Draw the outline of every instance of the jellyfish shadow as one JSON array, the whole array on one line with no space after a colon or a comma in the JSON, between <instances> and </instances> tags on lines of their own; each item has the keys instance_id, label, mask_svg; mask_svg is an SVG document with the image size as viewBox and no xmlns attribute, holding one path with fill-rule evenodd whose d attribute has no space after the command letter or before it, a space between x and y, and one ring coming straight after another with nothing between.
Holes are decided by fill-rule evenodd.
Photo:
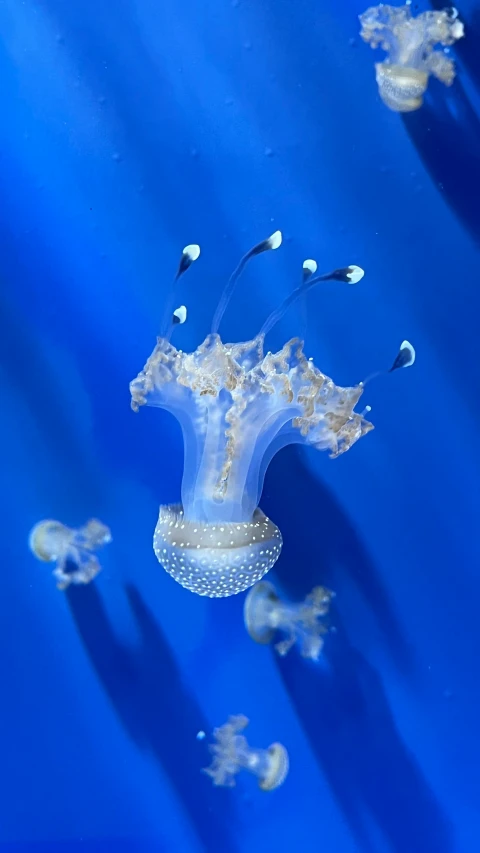
<instances>
[{"instance_id":1,"label":"jellyfish shadow","mask_svg":"<svg viewBox=\"0 0 480 853\"><path fill-rule=\"evenodd\" d=\"M20 311L14 309L5 296L5 283L2 278L0 282L0 312L1 322L0 345L0 365L9 375L13 387L22 389L23 397L30 411L35 413L37 426L48 424L42 432L42 440L50 453L57 460L58 466L68 473L69 479L77 483L77 491L90 494L98 500L101 492L94 467L84 450L81 439L75 429L75 420L64 400L59 394L51 377L52 372L50 363L45 356L41 342L35 340L21 316ZM28 429L25 437L28 445Z\"/></svg>"},{"instance_id":2,"label":"jellyfish shadow","mask_svg":"<svg viewBox=\"0 0 480 853\"><path fill-rule=\"evenodd\" d=\"M412 675L414 671L413 649L405 640L387 592L370 559L367 550L342 508L326 486L309 472L302 462L301 455L297 447L289 446L275 456L268 470L261 504L267 515L273 519L284 535L282 555L275 568L275 573L288 595L300 601L312 588L319 583L339 593L345 581L353 581L366 604L396 665L403 675ZM291 488L285 489L285 483L291 483Z\"/></svg>"},{"instance_id":3,"label":"jellyfish shadow","mask_svg":"<svg viewBox=\"0 0 480 853\"><path fill-rule=\"evenodd\" d=\"M371 838L372 820L383 835L393 853L452 853L451 829L414 758L403 743L396 726L378 673L350 641L339 613L334 613L336 633L327 638L323 659L318 665L303 660L294 649L283 659L272 651L281 677L316 757L362 853L376 850ZM286 534L283 553L276 572L287 595L298 601L319 582L341 593L346 580L352 579L371 610L394 662L405 676L415 673L412 650L405 641L385 590L361 541L334 497L303 465L297 447L288 447L274 459L267 475L262 506ZM365 627L358 624L357 629L363 634ZM286 481L293 487L285 490Z\"/></svg>"},{"instance_id":4,"label":"jellyfish shadow","mask_svg":"<svg viewBox=\"0 0 480 853\"><path fill-rule=\"evenodd\" d=\"M362 853L379 849L371 840L372 819L393 853L455 853L451 826L417 764L413 755L404 744L396 727L379 675L371 665L350 643L341 623L337 620L337 632L327 640L324 661L319 665L308 664L294 652L282 659L275 655L282 680L300 719L314 754L344 815Z\"/></svg>"},{"instance_id":5,"label":"jellyfish shadow","mask_svg":"<svg viewBox=\"0 0 480 853\"><path fill-rule=\"evenodd\" d=\"M480 121L458 78L451 92L439 91L441 85L433 80L424 104L420 110L402 116L403 123L437 191L474 242L477 250L480 246L480 220L477 201L480 196ZM477 382L476 362L471 357L471 342L476 341L477 329L475 319L476 315L477 293L468 274L462 273L462 263L460 260L457 274L463 279L453 287L444 285L440 299L438 278L425 269L423 299L424 305L429 305L425 319L440 352L445 350L446 338L456 341L451 365L446 364L445 368L456 382L459 370L466 382ZM411 241L419 240L418 253L422 255L423 228L412 234ZM469 408L475 413L475 401L468 401Z\"/></svg>"},{"instance_id":6,"label":"jellyfish shadow","mask_svg":"<svg viewBox=\"0 0 480 853\"><path fill-rule=\"evenodd\" d=\"M480 242L480 223L476 201L480 188L480 120L460 80L456 79L453 90L445 92L443 85L432 80L422 109L414 112L401 114L404 126L435 186L440 186L442 196L478 246Z\"/></svg>"},{"instance_id":7,"label":"jellyfish shadow","mask_svg":"<svg viewBox=\"0 0 480 853\"><path fill-rule=\"evenodd\" d=\"M197 745L194 735L198 730L208 730L208 722L183 683L169 645L137 589L130 584L125 587L127 598L141 635L141 644L137 647L128 647L116 637L96 586L92 583L85 587L69 587L65 592L68 604L86 651L122 724L129 735L140 748L150 750L169 777L172 785L187 811L198 836L206 851L219 849L228 853L237 853L238 849L231 836L234 820L229 791L218 792L202 782L200 772L201 760L195 749Z\"/></svg>"},{"instance_id":8,"label":"jellyfish shadow","mask_svg":"<svg viewBox=\"0 0 480 853\"><path fill-rule=\"evenodd\" d=\"M469 3L463 3L460 17L465 25L465 37L455 44L455 52L461 59L462 64L466 69L478 88L480 84L480 59L477 48L480 38L480 7L478 4L470 11L467 7ZM430 4L435 11L443 11L446 7L444 0L430 0Z\"/></svg>"}]
</instances>

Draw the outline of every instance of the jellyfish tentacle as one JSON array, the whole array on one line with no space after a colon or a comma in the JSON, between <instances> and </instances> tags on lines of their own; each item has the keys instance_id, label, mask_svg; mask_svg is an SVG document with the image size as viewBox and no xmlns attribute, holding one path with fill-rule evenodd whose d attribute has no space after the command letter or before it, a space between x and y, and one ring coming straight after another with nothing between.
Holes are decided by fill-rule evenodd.
<instances>
[{"instance_id":1,"label":"jellyfish tentacle","mask_svg":"<svg viewBox=\"0 0 480 853\"><path fill-rule=\"evenodd\" d=\"M340 268L321 275L305 274L305 271L309 272L309 267L305 268L306 260L304 263L304 277L302 283L287 296L281 305L271 313L264 323L259 333L259 337L265 337L293 304L311 288L319 283L334 280L353 284L361 280L364 275L364 271L355 264L345 268Z\"/></svg>"},{"instance_id":2,"label":"jellyfish tentacle","mask_svg":"<svg viewBox=\"0 0 480 853\"><path fill-rule=\"evenodd\" d=\"M211 330L211 334L217 334L222 319L229 302L232 296L237 282L250 259L264 252L278 248L282 242L282 236L281 232L277 230L268 238L257 244L244 255L231 275L223 292L213 318Z\"/></svg>"},{"instance_id":3,"label":"jellyfish tentacle","mask_svg":"<svg viewBox=\"0 0 480 853\"><path fill-rule=\"evenodd\" d=\"M165 301L165 306L163 320L160 329L160 335L162 338L169 339L176 323L185 321L179 321L178 317L173 309L175 297L175 286L178 281L190 267L199 257L201 252L199 244L188 244L183 250L175 276L170 286L168 295Z\"/></svg>"},{"instance_id":4,"label":"jellyfish tentacle","mask_svg":"<svg viewBox=\"0 0 480 853\"><path fill-rule=\"evenodd\" d=\"M373 372L364 380L360 384L363 388L374 379L392 373L399 369L410 367L415 363L416 353L412 344L405 339L401 344L394 360L390 368ZM366 410L371 411L371 407L367 406Z\"/></svg>"}]
</instances>

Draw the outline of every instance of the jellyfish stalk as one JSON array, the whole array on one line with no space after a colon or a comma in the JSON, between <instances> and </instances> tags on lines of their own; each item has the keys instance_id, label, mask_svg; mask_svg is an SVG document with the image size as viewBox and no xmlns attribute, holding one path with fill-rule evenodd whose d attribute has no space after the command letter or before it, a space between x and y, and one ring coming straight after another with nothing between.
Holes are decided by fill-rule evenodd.
<instances>
[{"instance_id":1,"label":"jellyfish stalk","mask_svg":"<svg viewBox=\"0 0 480 853\"><path fill-rule=\"evenodd\" d=\"M271 791L280 786L284 781L288 773L289 765L288 752L281 743L273 743L266 749L253 748L249 746L246 738L242 733L250 721L243 715L229 716L228 722L214 730L215 743L209 746L213 759L211 765L202 771L211 777L215 786L235 787L235 777L243 768L257 777L260 789L264 791Z\"/></svg>"}]
</instances>

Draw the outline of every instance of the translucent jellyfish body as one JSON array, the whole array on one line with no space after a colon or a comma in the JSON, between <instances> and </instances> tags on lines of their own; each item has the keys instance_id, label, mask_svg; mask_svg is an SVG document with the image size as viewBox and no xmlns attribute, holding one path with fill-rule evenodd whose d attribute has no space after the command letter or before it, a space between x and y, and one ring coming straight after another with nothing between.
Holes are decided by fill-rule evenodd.
<instances>
[{"instance_id":1,"label":"translucent jellyfish body","mask_svg":"<svg viewBox=\"0 0 480 853\"><path fill-rule=\"evenodd\" d=\"M252 639L261 644L269 644L278 632L286 634L285 638L275 644L275 648L280 655L285 656L294 644L298 644L301 655L315 661L319 659L324 643L324 635L329 631L323 619L328 613L334 593L321 586L315 587L302 602L294 604L282 601L278 596L272 584L262 581L254 586L247 595L244 606L244 619L247 630Z\"/></svg>"},{"instance_id":2,"label":"translucent jellyfish body","mask_svg":"<svg viewBox=\"0 0 480 853\"><path fill-rule=\"evenodd\" d=\"M38 559L47 562L55 562L56 566L53 572L59 589L64 590L71 584L87 584L97 575L101 568L100 564L95 554L96 550L111 541L111 534L109 528L96 519L91 519L83 527L76 529L70 528L57 521L47 520L38 523L32 530L29 537L29 547Z\"/></svg>"},{"instance_id":3,"label":"translucent jellyfish body","mask_svg":"<svg viewBox=\"0 0 480 853\"><path fill-rule=\"evenodd\" d=\"M208 768L204 768L204 772L212 778L214 786L234 787L235 783L235 777L243 768L257 777L260 789L264 791L271 791L278 787L284 782L289 770L289 760L287 751L281 743L273 743L266 749L259 749L249 747L246 737L238 732L243 732L249 722L248 718L242 715L229 716L228 722L214 730L215 743L209 746L213 759L211 764Z\"/></svg>"},{"instance_id":4,"label":"translucent jellyfish body","mask_svg":"<svg viewBox=\"0 0 480 853\"><path fill-rule=\"evenodd\" d=\"M288 443L299 442L330 452L332 458L342 454L374 427L353 409L364 391L362 383L352 387L338 387L304 356L302 340L293 337L277 353L264 352L264 337L291 302L312 283L332 279L354 284L364 273L359 267L348 267L323 276L312 277L310 265L304 275L304 283L270 316L255 339L241 343L223 343L218 333L218 326L235 281L250 257L281 245L280 231L268 238L243 257L227 286L214 319L211 333L194 353L182 352L169 341L174 326L186 318L185 306L170 315L173 323L167 324L143 370L130 384L133 410L145 405L163 408L173 413L181 424L184 442L184 465L181 504L161 507L153 545L160 564L184 587L203 596L222 597L241 592L260 580L276 562L282 547L281 531L258 508L266 468L275 453ZM177 276L191 264L193 248L198 258L199 248L188 246L184 251Z\"/></svg>"},{"instance_id":5,"label":"translucent jellyfish body","mask_svg":"<svg viewBox=\"0 0 480 853\"><path fill-rule=\"evenodd\" d=\"M464 28L455 9L423 12L414 18L410 3L399 7L381 4L365 11L360 17L362 38L374 48L381 47L388 55L386 60L375 65L377 83L382 101L392 110L398 112L411 112L421 107L430 74L447 85L451 85L456 74L453 60L441 49L435 49L437 45L448 47L464 35Z\"/></svg>"}]
</instances>

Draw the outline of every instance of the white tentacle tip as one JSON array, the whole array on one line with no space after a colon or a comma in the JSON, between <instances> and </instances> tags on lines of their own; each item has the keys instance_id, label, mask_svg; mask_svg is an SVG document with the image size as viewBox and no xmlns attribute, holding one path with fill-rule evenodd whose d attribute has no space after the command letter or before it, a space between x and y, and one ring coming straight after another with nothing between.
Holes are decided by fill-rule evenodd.
<instances>
[{"instance_id":1,"label":"white tentacle tip","mask_svg":"<svg viewBox=\"0 0 480 853\"><path fill-rule=\"evenodd\" d=\"M200 246L197 244L188 244L183 250L182 254L188 258L192 262L196 261L200 255Z\"/></svg>"},{"instance_id":2,"label":"white tentacle tip","mask_svg":"<svg viewBox=\"0 0 480 853\"><path fill-rule=\"evenodd\" d=\"M405 340L401 343L400 351L406 351L405 356L405 364L402 366L411 366L414 364L416 356L415 348L413 346L409 341Z\"/></svg>"},{"instance_id":3,"label":"white tentacle tip","mask_svg":"<svg viewBox=\"0 0 480 853\"><path fill-rule=\"evenodd\" d=\"M351 265L348 267L347 278L350 283L354 284L361 280L365 276L365 271L360 267L356 265Z\"/></svg>"},{"instance_id":4,"label":"white tentacle tip","mask_svg":"<svg viewBox=\"0 0 480 853\"><path fill-rule=\"evenodd\" d=\"M182 324L186 322L187 316L187 310L186 306L182 305L176 309L173 313L173 322L176 324Z\"/></svg>"},{"instance_id":5,"label":"white tentacle tip","mask_svg":"<svg viewBox=\"0 0 480 853\"><path fill-rule=\"evenodd\" d=\"M276 230L268 239L269 249L277 249L282 243L282 233L280 230Z\"/></svg>"}]
</instances>

